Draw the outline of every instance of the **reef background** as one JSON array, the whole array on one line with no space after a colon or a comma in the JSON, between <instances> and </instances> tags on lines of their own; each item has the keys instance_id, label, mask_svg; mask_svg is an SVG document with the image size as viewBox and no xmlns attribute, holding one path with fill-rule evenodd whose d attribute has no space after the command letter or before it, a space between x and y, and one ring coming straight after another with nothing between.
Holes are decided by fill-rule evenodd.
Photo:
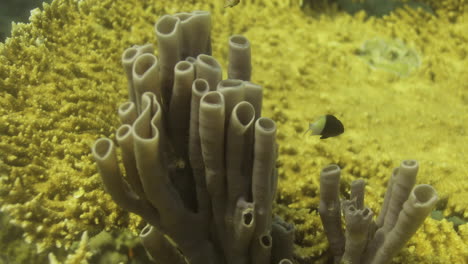
<instances>
[{"instance_id":1,"label":"reef background","mask_svg":"<svg viewBox=\"0 0 468 264\"><path fill-rule=\"evenodd\" d=\"M244 34L252 43L253 81L264 86L264 114L277 121L280 151L278 163L280 175L276 212L297 226L296 247L300 263L323 263L327 244L317 212L320 169L331 162L342 166L342 194L346 196L351 180L363 177L367 182L365 203L378 213L392 168L405 158L417 159L420 164L418 182L434 185L441 199L436 211L392 263L463 263L468 257L468 147L468 56L468 3L461 0L419 1L430 7L433 13L412 9L398 9L384 17L367 17L363 11L350 14L339 10L335 2L318 1L302 6L299 0L245 0L233 8L224 9L224 1L55 0L32 12L30 23L14 25L11 38L0 44L0 210L11 217L9 222L25 231L22 238L41 254L25 249L23 255L44 258L49 251L63 259L74 250L84 260L101 253L90 247L80 247L78 242L86 230L91 238L103 229L128 228L135 233L144 225L138 217L121 211L103 190L90 151L91 144L99 137L113 137L118 123L116 108L127 99L126 80L119 60L123 50L133 44L156 43L153 24L162 14L196 10L209 10L212 14L213 55L226 67L228 37L233 34ZM393 66L377 67L361 56L365 40L381 39L391 44L398 40L419 57L420 63L404 74L390 70ZM342 136L325 140L302 135L309 123L325 113L335 114L345 125L346 131ZM18 245L2 238L8 261L27 264L31 257L18 256Z\"/></svg>"},{"instance_id":2,"label":"reef background","mask_svg":"<svg viewBox=\"0 0 468 264\"><path fill-rule=\"evenodd\" d=\"M30 10L41 6L43 2L52 2L49 0L2 0L0 3L0 41L4 42L7 36L10 36L12 22L23 22L23 23L27 22L30 15Z\"/></svg>"}]
</instances>

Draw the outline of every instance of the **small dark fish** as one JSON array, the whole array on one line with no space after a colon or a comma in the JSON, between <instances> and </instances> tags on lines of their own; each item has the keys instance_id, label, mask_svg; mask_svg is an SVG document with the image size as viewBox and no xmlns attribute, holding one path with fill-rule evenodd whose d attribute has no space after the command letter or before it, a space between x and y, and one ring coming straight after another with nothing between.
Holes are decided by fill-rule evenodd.
<instances>
[{"instance_id":1,"label":"small dark fish","mask_svg":"<svg viewBox=\"0 0 468 264\"><path fill-rule=\"evenodd\" d=\"M305 131L304 135L305 134L310 131L312 136L313 135L321 135L320 139L325 139L329 137L334 137L339 135L343 133L344 131L344 127L340 120L338 120L335 116L327 114L327 115L322 116L313 123L309 124L309 129Z\"/></svg>"}]
</instances>

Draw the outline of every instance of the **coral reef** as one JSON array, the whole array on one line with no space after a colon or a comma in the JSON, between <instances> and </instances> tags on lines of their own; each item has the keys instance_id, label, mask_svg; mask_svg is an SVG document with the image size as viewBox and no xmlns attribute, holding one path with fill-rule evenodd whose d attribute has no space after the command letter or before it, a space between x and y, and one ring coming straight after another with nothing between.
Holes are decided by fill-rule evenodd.
<instances>
[{"instance_id":1,"label":"coral reef","mask_svg":"<svg viewBox=\"0 0 468 264\"><path fill-rule=\"evenodd\" d=\"M86 230L82 235L80 240L79 245L75 252L72 253L68 255L67 256L64 262L58 261L56 257L53 253L49 253L49 263L52 264L71 264L88 263L89 258L92 254L89 249L89 245L88 247L89 241L88 233Z\"/></svg>"},{"instance_id":2,"label":"coral reef","mask_svg":"<svg viewBox=\"0 0 468 264\"><path fill-rule=\"evenodd\" d=\"M39 256L36 254L36 250L34 246L23 241L22 236L23 232L21 228L13 225L10 222L10 218L5 214L0 212L0 245L2 245L2 250L0 253L0 263L28 263L31 259L35 259L38 262L46 262L46 256Z\"/></svg>"},{"instance_id":3,"label":"coral reef","mask_svg":"<svg viewBox=\"0 0 468 264\"><path fill-rule=\"evenodd\" d=\"M27 22L30 14L30 10L41 5L44 2L50 2L50 0L4 0L0 2L0 41L4 41L6 37L10 35L11 27L12 22L17 23L23 23Z\"/></svg>"},{"instance_id":4,"label":"coral reef","mask_svg":"<svg viewBox=\"0 0 468 264\"><path fill-rule=\"evenodd\" d=\"M119 122L114 109L127 98L124 73L119 62L121 52L135 43L155 43L152 25L163 14L191 10L209 10L213 15L213 53L225 67L228 50L224 42L231 34L244 34L253 44L253 81L264 84L264 114L275 120L278 126L279 165L278 205L273 211L296 225L296 252L301 263L323 263L327 244L318 214L318 175L321 168L330 163L338 164L343 170L341 194L346 197L350 182L360 177L367 180L366 201L371 210L378 212L386 186L386 175L398 160L413 157L421 163L420 181L434 185L441 199L435 208L444 215L442 221L428 219L393 262L398 263L455 263L467 255L467 224L458 225L456 230L448 219L456 216L466 222L468 218L467 167L467 153L463 143L467 141L468 98L466 94L468 49L466 45L468 16L465 0L422 1L430 6L435 15L412 9L401 9L381 18L368 17L362 11L352 15L340 12L332 5L325 5L323 10L310 10L312 16L305 15L298 1L262 1L244 0L232 8L224 8L224 1L136 1L56 0L40 9L33 10L30 23L14 25L11 38L0 44L0 202L2 211L10 215L12 222L23 229L25 239L42 251L71 246L86 229L91 236L104 229L115 227L128 227L135 232L144 226L137 215L124 213L104 191L89 149L97 137L113 137ZM375 38L399 39L420 56L422 65L404 78L383 70L373 69L357 55L364 41ZM322 141L300 136L310 121L325 112L339 116L346 127L346 133L339 137Z\"/></svg>"}]
</instances>

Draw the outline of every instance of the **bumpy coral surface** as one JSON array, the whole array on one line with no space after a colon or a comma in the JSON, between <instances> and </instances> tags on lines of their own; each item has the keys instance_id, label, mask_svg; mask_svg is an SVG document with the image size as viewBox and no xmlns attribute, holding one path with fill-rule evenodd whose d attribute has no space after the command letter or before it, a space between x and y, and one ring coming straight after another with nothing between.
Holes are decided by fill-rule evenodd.
<instances>
[{"instance_id":1,"label":"bumpy coral surface","mask_svg":"<svg viewBox=\"0 0 468 264\"><path fill-rule=\"evenodd\" d=\"M55 247L69 247L86 229L92 234L104 228L128 227L136 231L142 224L138 217L121 211L103 191L90 151L91 144L99 137L113 137L117 122L116 107L127 98L126 82L120 62L121 51L134 44L155 43L153 24L163 14L201 9L211 11L213 18L213 55L225 65L227 57L227 38L233 34L243 34L251 40L253 55L253 81L264 86L264 114L277 121L280 150L280 176L277 212L297 226L297 252L301 263L323 263L327 244L317 212L318 198L318 175L322 167L333 162L343 168L342 178L343 194L347 193L350 182L358 177L367 180L366 203L378 213L391 169L404 159L417 159L421 165L417 182L433 184L442 198L438 208L448 220L452 215L468 220L468 155L466 145L468 141L468 97L466 93L468 58L468 9L464 1L424 1L435 10L435 15L413 10L399 10L382 18L366 18L362 12L351 16L331 6L320 11L312 10L306 15L300 7L300 1L246 0L234 7L225 9L222 1L56 0L51 4L32 12L31 23L14 26L11 39L0 45L0 201L2 210L10 215L14 223L23 228L26 240L35 243L39 250L49 250ZM396 259L395 263L460 263L468 257L467 224L454 228L452 222L429 219ZM403 77L379 68L373 68L358 55L364 41L377 38L400 41L418 54L422 64L407 76ZM345 125L345 134L324 140L302 135L310 122L326 113L335 114Z\"/></svg>"}]
</instances>

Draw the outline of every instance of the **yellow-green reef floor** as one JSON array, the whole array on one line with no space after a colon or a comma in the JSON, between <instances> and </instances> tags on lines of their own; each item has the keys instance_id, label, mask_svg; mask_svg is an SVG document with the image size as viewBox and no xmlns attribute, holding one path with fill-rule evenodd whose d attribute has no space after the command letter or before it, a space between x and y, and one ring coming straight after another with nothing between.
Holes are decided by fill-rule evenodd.
<instances>
[{"instance_id":1,"label":"yellow-green reef floor","mask_svg":"<svg viewBox=\"0 0 468 264\"><path fill-rule=\"evenodd\" d=\"M212 14L213 55L226 67L228 37L233 34L244 34L252 44L253 81L264 86L264 116L272 117L278 123L279 159L279 183L277 212L296 225L296 252L301 263L324 263L323 253L328 246L317 212L320 169L331 162L342 166L342 193L346 192L352 179L363 178L367 181L366 203L375 213L379 210L391 171L404 159L417 159L420 164L417 182L431 184L436 188L441 199L436 209L443 214L443 220L429 218L392 263L467 263L468 253L468 91L468 3L462 0L424 1L434 9L434 15L411 9L399 10L382 18L367 18L363 12L350 16L330 5L323 9L304 12L297 0L246 0L232 8L224 9L224 1L55 0L51 4L32 12L31 23L14 26L11 38L0 44L0 209L11 216L13 223L24 229L26 241L34 244L42 252L70 246L87 230L92 233L104 228L127 227L135 231L144 225L138 217L121 211L103 190L90 151L91 144L99 137L112 137L118 123L116 108L127 99L126 80L119 60L124 49L134 44L155 43L153 24L162 14L196 10L209 10ZM334 114L344 123L346 131L341 136L324 140L303 134L309 123L326 113Z\"/></svg>"}]
</instances>

